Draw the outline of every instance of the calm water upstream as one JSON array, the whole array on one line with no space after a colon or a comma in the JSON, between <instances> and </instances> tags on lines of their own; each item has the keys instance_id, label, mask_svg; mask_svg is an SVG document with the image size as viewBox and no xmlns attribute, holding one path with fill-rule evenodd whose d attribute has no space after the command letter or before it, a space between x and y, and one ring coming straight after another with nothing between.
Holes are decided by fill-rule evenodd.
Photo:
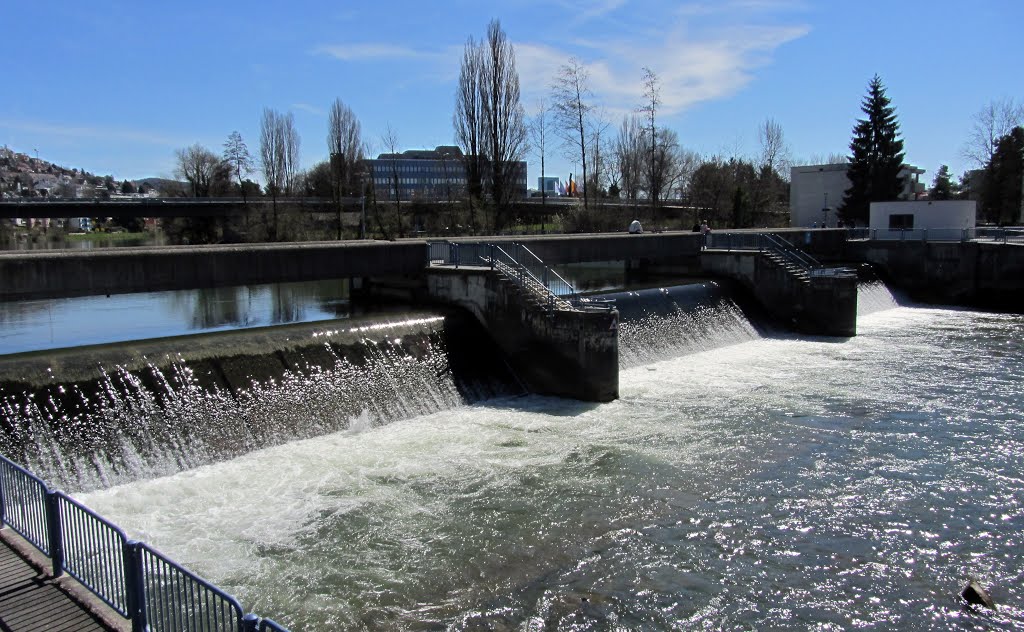
<instances>
[{"instance_id":1,"label":"calm water upstream","mask_svg":"<svg viewBox=\"0 0 1024 632\"><path fill-rule=\"evenodd\" d=\"M6 354L193 334L340 318L349 314L348 287L347 279L308 282L265 284L247 286L19 301L0 303L0 355Z\"/></svg>"},{"instance_id":2,"label":"calm water upstream","mask_svg":"<svg viewBox=\"0 0 1024 632\"><path fill-rule=\"evenodd\" d=\"M1024 317L917 307L891 307L883 303L876 312L861 316L858 337L847 340L762 336L737 312L720 321L726 334L714 345L675 344L686 332L664 318L622 327L630 362L621 375L621 399L598 406L534 396L494 400L377 426L356 418L346 431L269 448L231 460L82 495L89 505L239 597L245 606L298 630L553 629L561 630L850 629L1018 629L1024 625L1024 360ZM972 575L988 585L1000 608L995 614L967 612L955 596ZM646 326L657 335L637 335Z\"/></svg>"}]
</instances>

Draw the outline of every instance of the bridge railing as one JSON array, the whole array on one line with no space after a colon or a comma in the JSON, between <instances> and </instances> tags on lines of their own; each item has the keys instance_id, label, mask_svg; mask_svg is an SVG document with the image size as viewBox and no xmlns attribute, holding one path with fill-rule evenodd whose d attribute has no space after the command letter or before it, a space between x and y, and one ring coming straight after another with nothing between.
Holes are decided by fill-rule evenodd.
<instances>
[{"instance_id":1,"label":"bridge railing","mask_svg":"<svg viewBox=\"0 0 1024 632\"><path fill-rule=\"evenodd\" d=\"M122 529L62 492L52 489L29 471L0 455L0 527L9 527L51 560L53 577L67 573L121 616L130 621L133 632L187 631L220 632L288 632L281 624L246 613L235 598L144 543L129 540Z\"/></svg>"},{"instance_id":2,"label":"bridge railing","mask_svg":"<svg viewBox=\"0 0 1024 632\"><path fill-rule=\"evenodd\" d=\"M940 243L945 242L959 242L976 241L1000 243L1024 243L1024 227L976 227L967 229L957 228L900 229L879 229L861 228L847 229L847 240L861 240Z\"/></svg>"}]
</instances>

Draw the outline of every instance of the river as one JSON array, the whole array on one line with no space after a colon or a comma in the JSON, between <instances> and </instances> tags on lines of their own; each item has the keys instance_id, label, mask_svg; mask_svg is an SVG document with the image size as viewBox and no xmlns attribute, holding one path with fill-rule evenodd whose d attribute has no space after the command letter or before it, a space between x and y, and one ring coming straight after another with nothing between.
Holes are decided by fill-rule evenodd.
<instances>
[{"instance_id":1,"label":"river","mask_svg":"<svg viewBox=\"0 0 1024 632\"><path fill-rule=\"evenodd\" d=\"M523 630L892 629L1016 629L1024 625L1024 433L1019 422L1024 414L1024 317L918 306L896 306L877 284L862 294L858 337L839 339L763 334L734 309L716 339L700 344L675 345L690 326L665 319L633 326L658 328L651 336L622 327L629 364L621 373L619 400L601 405L534 396L493 399L378 425L368 418L353 418L344 431L258 450L230 460L80 495L87 504L240 598L244 606L298 630L404 630L469 629ZM971 576L988 586L999 607L996 613L967 611L956 595Z\"/></svg>"}]
</instances>

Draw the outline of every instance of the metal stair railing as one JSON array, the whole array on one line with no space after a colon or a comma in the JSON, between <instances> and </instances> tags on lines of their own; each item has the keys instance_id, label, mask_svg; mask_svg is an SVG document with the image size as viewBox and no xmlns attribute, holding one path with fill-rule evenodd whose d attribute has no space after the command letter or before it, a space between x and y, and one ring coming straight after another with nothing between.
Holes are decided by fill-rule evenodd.
<instances>
[{"instance_id":1,"label":"metal stair railing","mask_svg":"<svg viewBox=\"0 0 1024 632\"><path fill-rule=\"evenodd\" d=\"M726 232L714 233L708 235L708 248L735 250L756 251L776 255L786 264L796 267L809 277L838 276L846 276L854 273L851 269L839 267L826 267L813 257L780 236L770 233L736 233Z\"/></svg>"},{"instance_id":2,"label":"metal stair railing","mask_svg":"<svg viewBox=\"0 0 1024 632\"><path fill-rule=\"evenodd\" d=\"M543 307L549 311L556 309L568 311L574 311L572 300L575 295L574 289L558 275L558 277L564 285L563 291L567 286L570 292L568 299L555 293L548 284L548 277L549 273L557 274L541 262L541 267L536 266L536 262L540 261L533 253L520 244L513 243L508 245L514 254L507 252L505 248L496 244L491 244L491 257L492 267L513 281L522 289L532 294ZM534 264L532 268L523 261L527 252L537 261L530 261Z\"/></svg>"},{"instance_id":3,"label":"metal stair railing","mask_svg":"<svg viewBox=\"0 0 1024 632\"><path fill-rule=\"evenodd\" d=\"M799 267L803 271L811 275L815 275L815 271L823 268L822 264L815 259L786 240L773 234L767 233L761 233L762 250L776 254L782 257L786 262Z\"/></svg>"},{"instance_id":4,"label":"metal stair railing","mask_svg":"<svg viewBox=\"0 0 1024 632\"><path fill-rule=\"evenodd\" d=\"M534 296L538 303L548 310L610 310L614 307L609 301L593 301L580 296L575 287L523 244L518 242L458 243L446 242L428 242L427 264L460 266L464 265L486 266L500 273Z\"/></svg>"}]
</instances>

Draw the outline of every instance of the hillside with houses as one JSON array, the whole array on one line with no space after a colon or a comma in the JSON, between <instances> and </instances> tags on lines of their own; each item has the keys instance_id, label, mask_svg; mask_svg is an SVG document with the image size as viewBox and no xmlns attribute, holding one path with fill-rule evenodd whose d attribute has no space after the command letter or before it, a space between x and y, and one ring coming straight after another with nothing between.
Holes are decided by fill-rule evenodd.
<instances>
[{"instance_id":1,"label":"hillside with houses","mask_svg":"<svg viewBox=\"0 0 1024 632\"><path fill-rule=\"evenodd\" d=\"M69 199L107 199L149 197L160 197L161 191L151 179L136 181L125 180L118 182L111 175L100 176L81 169L64 167L25 153L19 153L5 146L0 149L0 199L7 200L50 198Z\"/></svg>"}]
</instances>

